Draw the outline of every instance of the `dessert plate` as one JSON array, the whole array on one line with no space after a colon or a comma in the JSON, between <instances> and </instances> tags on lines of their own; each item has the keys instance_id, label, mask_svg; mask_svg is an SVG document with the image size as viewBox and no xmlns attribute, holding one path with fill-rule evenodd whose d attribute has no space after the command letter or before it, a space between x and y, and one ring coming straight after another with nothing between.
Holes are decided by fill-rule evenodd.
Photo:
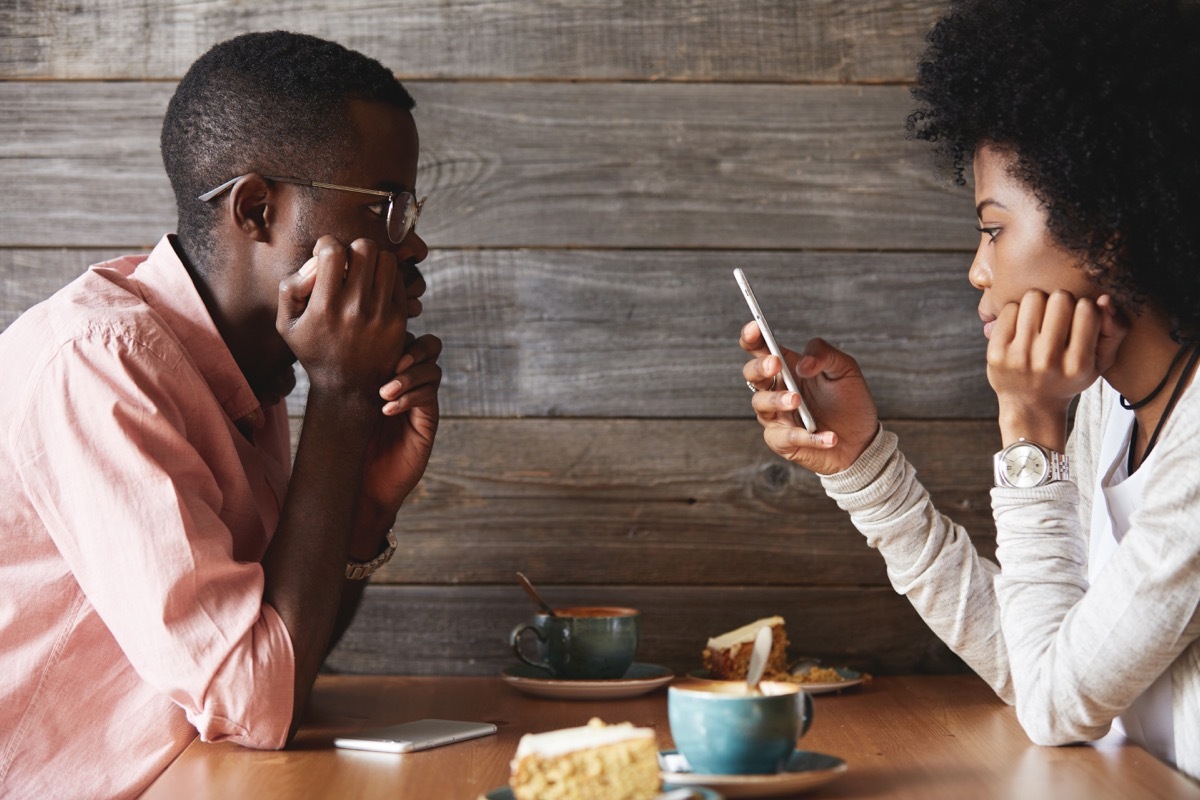
<instances>
[{"instance_id":1,"label":"dessert plate","mask_svg":"<svg viewBox=\"0 0 1200 800\"><path fill-rule=\"evenodd\" d=\"M501 673L502 680L520 691L531 695L559 699L613 699L634 697L654 690L671 682L675 676L673 672L665 667L646 663L634 662L622 678L595 680L580 679L574 680L550 678L544 670L524 664L518 664L505 668Z\"/></svg>"},{"instance_id":2,"label":"dessert plate","mask_svg":"<svg viewBox=\"0 0 1200 800\"><path fill-rule=\"evenodd\" d=\"M847 770L845 762L837 757L809 751L796 751L780 773L765 775L700 775L691 772L684 757L674 750L660 751L659 758L663 780L677 786L706 787L718 790L725 798L748 798L790 795L816 788L837 778Z\"/></svg>"},{"instance_id":3,"label":"dessert plate","mask_svg":"<svg viewBox=\"0 0 1200 800\"><path fill-rule=\"evenodd\" d=\"M861 673L852 669L840 667L834 669L842 680L825 682L795 682L800 686L810 695L823 694L840 691L864 683L866 677ZM716 682L718 679L710 678L706 670L702 669L689 671L688 676L692 680L711 682Z\"/></svg>"},{"instance_id":4,"label":"dessert plate","mask_svg":"<svg viewBox=\"0 0 1200 800\"><path fill-rule=\"evenodd\" d=\"M480 796L477 800L516 800L509 786L494 789ZM694 792L694 800L724 800L723 796L717 792L707 787L697 786L688 786ZM665 784L660 792L664 794L671 791L685 787L677 785Z\"/></svg>"}]
</instances>

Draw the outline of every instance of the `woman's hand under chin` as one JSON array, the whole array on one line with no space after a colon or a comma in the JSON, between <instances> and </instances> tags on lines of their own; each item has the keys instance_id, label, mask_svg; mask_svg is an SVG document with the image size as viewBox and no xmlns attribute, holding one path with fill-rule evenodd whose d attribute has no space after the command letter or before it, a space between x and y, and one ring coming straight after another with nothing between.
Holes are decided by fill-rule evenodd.
<instances>
[{"instance_id":1,"label":"woman's hand under chin","mask_svg":"<svg viewBox=\"0 0 1200 800\"><path fill-rule=\"evenodd\" d=\"M1030 289L1019 301L1005 305L996 319L987 348L987 377L997 396L1000 411L999 420L1004 445L1023 437L1060 451L1066 447L1067 413L1071 401L1113 365L1130 326L1107 294L1095 299L1077 298L1062 289L1050 294Z\"/></svg>"}]
</instances>

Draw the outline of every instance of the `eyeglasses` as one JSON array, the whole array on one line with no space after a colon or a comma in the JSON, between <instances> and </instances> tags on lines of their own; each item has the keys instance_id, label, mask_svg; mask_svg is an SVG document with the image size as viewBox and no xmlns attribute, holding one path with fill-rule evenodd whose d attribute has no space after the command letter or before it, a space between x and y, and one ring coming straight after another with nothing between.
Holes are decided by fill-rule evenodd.
<instances>
[{"instance_id":1,"label":"eyeglasses","mask_svg":"<svg viewBox=\"0 0 1200 800\"><path fill-rule=\"evenodd\" d=\"M396 244L400 244L415 227L427 197L417 201L412 193L405 191L394 192L340 185L316 181L274 176L262 176L268 180L310 187L353 192L387 198L386 223L389 239ZM242 175L229 180L213 189L198 196L198 201L207 202L221 195L246 175Z\"/></svg>"}]
</instances>

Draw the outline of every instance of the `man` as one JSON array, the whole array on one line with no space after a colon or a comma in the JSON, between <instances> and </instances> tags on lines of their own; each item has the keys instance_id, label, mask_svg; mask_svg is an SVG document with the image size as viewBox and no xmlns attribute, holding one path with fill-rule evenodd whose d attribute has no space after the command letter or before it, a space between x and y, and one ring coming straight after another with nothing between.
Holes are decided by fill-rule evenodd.
<instances>
[{"instance_id":1,"label":"man","mask_svg":"<svg viewBox=\"0 0 1200 800\"><path fill-rule=\"evenodd\" d=\"M163 157L180 210L178 234L164 237L151 254L98 264L0 335L0 362L11 379L0 405L0 796L135 796L196 736L259 748L282 748L297 725L321 662L352 614L363 582L396 548L389 531L402 502L423 475L438 422L439 340L408 334L407 319L420 313L424 283L416 267L428 250L413 228L421 207L414 197L418 149L412 98L379 62L313 37L277 32L242 36L214 47L190 68L169 105L162 132ZM297 359L311 381L304 426L292 466L284 396L292 389Z\"/></svg>"}]
</instances>

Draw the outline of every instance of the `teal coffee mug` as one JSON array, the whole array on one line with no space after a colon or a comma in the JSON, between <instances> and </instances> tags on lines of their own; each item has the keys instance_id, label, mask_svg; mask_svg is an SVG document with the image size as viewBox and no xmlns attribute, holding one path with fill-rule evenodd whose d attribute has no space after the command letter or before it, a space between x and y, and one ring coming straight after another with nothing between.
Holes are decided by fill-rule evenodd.
<instances>
[{"instance_id":1,"label":"teal coffee mug","mask_svg":"<svg viewBox=\"0 0 1200 800\"><path fill-rule=\"evenodd\" d=\"M636 609L616 607L574 607L555 609L555 615L537 614L533 623L520 624L511 632L510 641L513 652L522 662L547 670L554 678L573 679L613 679L622 677L632 665L638 644L639 628L639 613ZM537 655L531 659L522 646L522 635L527 631L532 632L537 639Z\"/></svg>"},{"instance_id":2,"label":"teal coffee mug","mask_svg":"<svg viewBox=\"0 0 1200 800\"><path fill-rule=\"evenodd\" d=\"M799 685L783 682L765 682L759 685L763 694L749 694L743 682L729 681L668 687L668 708L670 730L677 750L686 758L693 773L702 775L771 774L779 772L795 751L797 742L809 729L813 715L812 701Z\"/></svg>"}]
</instances>

